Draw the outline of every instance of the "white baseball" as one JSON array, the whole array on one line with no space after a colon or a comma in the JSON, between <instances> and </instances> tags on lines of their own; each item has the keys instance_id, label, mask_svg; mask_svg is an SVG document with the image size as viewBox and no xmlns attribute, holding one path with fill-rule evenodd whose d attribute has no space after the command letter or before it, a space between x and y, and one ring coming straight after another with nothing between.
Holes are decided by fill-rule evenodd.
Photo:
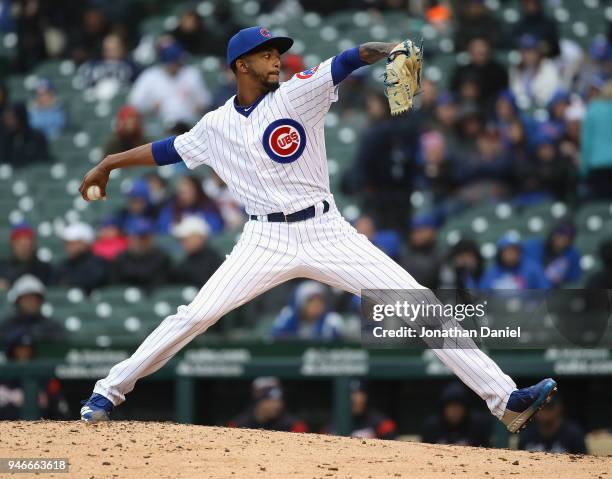
<instances>
[{"instance_id":1,"label":"white baseball","mask_svg":"<svg viewBox=\"0 0 612 479\"><path fill-rule=\"evenodd\" d=\"M99 200L101 197L101 191L100 187L96 185L92 185L87 189L86 194L87 198L91 201Z\"/></svg>"}]
</instances>

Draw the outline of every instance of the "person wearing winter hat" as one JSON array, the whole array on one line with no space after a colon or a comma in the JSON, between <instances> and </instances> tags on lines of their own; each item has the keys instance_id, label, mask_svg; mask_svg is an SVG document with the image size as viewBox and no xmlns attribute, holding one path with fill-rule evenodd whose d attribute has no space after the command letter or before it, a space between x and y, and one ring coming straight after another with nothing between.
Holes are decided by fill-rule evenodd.
<instances>
[{"instance_id":1,"label":"person wearing winter hat","mask_svg":"<svg viewBox=\"0 0 612 479\"><path fill-rule=\"evenodd\" d=\"M180 242L185 255L182 261L173 268L172 273L172 281L178 284L186 284L197 286L205 283L219 267L222 262L220 255L207 243L210 235L210 228L204 219L198 216L186 216L176 225L172 228L172 233Z\"/></svg>"},{"instance_id":2,"label":"person wearing winter hat","mask_svg":"<svg viewBox=\"0 0 612 479\"><path fill-rule=\"evenodd\" d=\"M52 273L52 267L49 263L42 261L37 257L36 238L34 230L28 225L23 222L12 227L10 234L10 241L11 257L0 259L0 290L9 288L16 279L26 274L30 274L36 277L45 284L49 283Z\"/></svg>"},{"instance_id":3,"label":"person wearing winter hat","mask_svg":"<svg viewBox=\"0 0 612 479\"><path fill-rule=\"evenodd\" d=\"M272 329L272 336L276 339L283 339L331 341L342 339L344 327L342 318L339 314L329 311L326 299L326 288L320 283L313 281L305 281L296 288L290 305L286 306L275 320Z\"/></svg>"},{"instance_id":4,"label":"person wearing winter hat","mask_svg":"<svg viewBox=\"0 0 612 479\"><path fill-rule=\"evenodd\" d=\"M60 264L55 273L53 283L60 286L81 288L88 293L106 283L108 272L108 267L106 261L99 257L94 255L91 248L95 238L95 232L88 223L78 222L66 226L60 236L64 241L64 246L66 257Z\"/></svg>"},{"instance_id":5,"label":"person wearing winter hat","mask_svg":"<svg viewBox=\"0 0 612 479\"><path fill-rule=\"evenodd\" d=\"M8 299L14 306L14 314L0 324L0 343L6 343L4 347L8 347L8 342L20 335L27 334L36 342L61 340L64 336L64 329L60 324L42 313L42 306L44 301L45 287L41 281L32 275L25 275L16 280L8 295Z\"/></svg>"},{"instance_id":6,"label":"person wearing winter hat","mask_svg":"<svg viewBox=\"0 0 612 479\"><path fill-rule=\"evenodd\" d=\"M485 272L480 283L480 288L485 289L502 289L506 290L515 289L544 289L550 286L548 279L547 279L542 266L536 262L526 257L523 251L523 244L517 236L510 234L506 234L497 242L497 254L494 261Z\"/></svg>"}]
</instances>

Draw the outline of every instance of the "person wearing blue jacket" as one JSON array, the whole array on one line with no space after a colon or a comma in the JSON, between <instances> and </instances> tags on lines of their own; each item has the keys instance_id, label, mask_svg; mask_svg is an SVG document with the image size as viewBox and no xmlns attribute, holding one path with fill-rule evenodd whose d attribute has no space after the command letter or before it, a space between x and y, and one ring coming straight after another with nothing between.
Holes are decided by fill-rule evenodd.
<instances>
[{"instance_id":1,"label":"person wearing blue jacket","mask_svg":"<svg viewBox=\"0 0 612 479\"><path fill-rule=\"evenodd\" d=\"M54 140L58 138L66 125L66 114L64 106L57 97L55 88L53 84L50 80L44 78L39 80L36 90L36 95L35 100L29 107L28 111L31 126L36 129L42 132L48 140Z\"/></svg>"},{"instance_id":2,"label":"person wearing blue jacket","mask_svg":"<svg viewBox=\"0 0 612 479\"><path fill-rule=\"evenodd\" d=\"M271 335L276 339L310 340L319 341L333 341L342 339L344 330L342 317L337 313L330 311L327 306L325 294L326 290L323 285L314 281L305 281L296 288L289 306L283 308L273 324Z\"/></svg>"},{"instance_id":3,"label":"person wearing blue jacket","mask_svg":"<svg viewBox=\"0 0 612 479\"><path fill-rule=\"evenodd\" d=\"M610 132L610 125L612 117L612 79L604 84L600 97L594 100L589 104L585 118L582 125L581 142L581 155L580 172L582 177L586 179L590 195L597 198L612 198L610 186L612 182L612 136Z\"/></svg>"},{"instance_id":4,"label":"person wearing blue jacket","mask_svg":"<svg viewBox=\"0 0 612 479\"><path fill-rule=\"evenodd\" d=\"M576 235L576 230L573 224L568 221L563 220L556 225L545 240L539 239L528 240L524 244L523 250L526 257L540 264L544 269L544 273L548 281L552 287L561 287L569 283L577 281L581 278L582 274L580 263L580 253L573 243Z\"/></svg>"},{"instance_id":5,"label":"person wearing blue jacket","mask_svg":"<svg viewBox=\"0 0 612 479\"><path fill-rule=\"evenodd\" d=\"M523 249L523 245L519 239L514 235L506 234L498 241L497 248L497 254L494 263L487 268L481 280L480 288L485 289L505 289L509 290L524 289L545 289L550 287L550 284L546 277L542 266L525 255Z\"/></svg>"}]
</instances>

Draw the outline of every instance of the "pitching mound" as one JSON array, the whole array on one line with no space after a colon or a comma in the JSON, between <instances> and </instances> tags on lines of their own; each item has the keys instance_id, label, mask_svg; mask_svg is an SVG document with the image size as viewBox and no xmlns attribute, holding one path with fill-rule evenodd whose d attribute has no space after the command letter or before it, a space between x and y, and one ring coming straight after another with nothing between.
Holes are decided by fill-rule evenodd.
<instances>
[{"instance_id":1,"label":"pitching mound","mask_svg":"<svg viewBox=\"0 0 612 479\"><path fill-rule=\"evenodd\" d=\"M370 478L374 479L401 478L444 478L453 477L495 479L519 476L531 478L589 478L612 479L612 458L520 452L516 451L433 445L390 441L366 440L307 434L284 433L172 424L168 423L116 422L89 425L79 422L0 422L0 458L29 457L68 458L70 463L70 477L89 478L218 478L257 479ZM51 477L66 478L66 474L41 474L37 477Z\"/></svg>"}]
</instances>

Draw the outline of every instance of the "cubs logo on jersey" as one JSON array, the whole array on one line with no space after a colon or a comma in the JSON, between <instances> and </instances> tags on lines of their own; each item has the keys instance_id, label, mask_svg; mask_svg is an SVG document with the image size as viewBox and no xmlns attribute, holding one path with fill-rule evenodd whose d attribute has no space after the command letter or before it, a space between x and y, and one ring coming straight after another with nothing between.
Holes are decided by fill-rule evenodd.
<instances>
[{"instance_id":1,"label":"cubs logo on jersey","mask_svg":"<svg viewBox=\"0 0 612 479\"><path fill-rule=\"evenodd\" d=\"M296 74L296 77L300 79L305 79L309 78L315 74L319 67L318 65L316 66L311 68L303 71Z\"/></svg>"},{"instance_id":2,"label":"cubs logo on jersey","mask_svg":"<svg viewBox=\"0 0 612 479\"><path fill-rule=\"evenodd\" d=\"M269 157L274 161L280 163L290 163L297 160L303 152L306 146L306 135L303 126L298 122L292 119L285 118L274 121L265 129L262 140L263 146Z\"/></svg>"}]
</instances>

